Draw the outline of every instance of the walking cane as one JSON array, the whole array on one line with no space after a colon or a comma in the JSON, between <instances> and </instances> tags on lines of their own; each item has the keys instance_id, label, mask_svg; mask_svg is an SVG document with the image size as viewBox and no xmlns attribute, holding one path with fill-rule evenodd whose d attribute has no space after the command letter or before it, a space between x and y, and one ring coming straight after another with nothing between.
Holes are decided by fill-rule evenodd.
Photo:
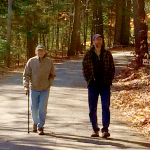
<instances>
[{"instance_id":1,"label":"walking cane","mask_svg":"<svg viewBox=\"0 0 150 150\"><path fill-rule=\"evenodd\" d=\"M28 135L29 133L29 90L26 94L28 97Z\"/></svg>"}]
</instances>

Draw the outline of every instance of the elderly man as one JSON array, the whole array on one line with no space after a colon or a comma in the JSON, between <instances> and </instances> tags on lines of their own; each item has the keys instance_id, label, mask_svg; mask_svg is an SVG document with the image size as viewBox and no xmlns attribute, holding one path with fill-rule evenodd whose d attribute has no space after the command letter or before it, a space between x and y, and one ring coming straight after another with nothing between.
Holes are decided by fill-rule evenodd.
<instances>
[{"instance_id":1,"label":"elderly man","mask_svg":"<svg viewBox=\"0 0 150 150\"><path fill-rule=\"evenodd\" d=\"M110 86L112 85L112 81L114 77L115 72L115 68L113 60L113 58L110 52L105 50L103 44L103 39L101 35L99 34L95 34L92 39L93 45L89 51L85 54L82 64L83 64L83 75L86 81L87 81L88 89L89 114L90 120L94 131L91 137L99 137L99 130L97 118L97 106L99 94L101 96L102 112L102 121L103 127L101 130L103 139L104 138L106 138L110 136L108 129L110 122L110 109L109 111L110 103Z\"/></svg>"},{"instance_id":2,"label":"elderly man","mask_svg":"<svg viewBox=\"0 0 150 150\"><path fill-rule=\"evenodd\" d=\"M45 56L46 52L44 47L42 45L38 45L35 50L36 56L29 59L26 65L23 75L23 83L26 93L30 93L31 109L32 118L33 122L33 132L37 132L37 128L39 132L39 135L43 135L44 134L43 129L43 127L45 123L46 114L47 106L48 99L50 86L51 86L53 82L56 75L53 63L51 59Z\"/></svg>"}]
</instances>

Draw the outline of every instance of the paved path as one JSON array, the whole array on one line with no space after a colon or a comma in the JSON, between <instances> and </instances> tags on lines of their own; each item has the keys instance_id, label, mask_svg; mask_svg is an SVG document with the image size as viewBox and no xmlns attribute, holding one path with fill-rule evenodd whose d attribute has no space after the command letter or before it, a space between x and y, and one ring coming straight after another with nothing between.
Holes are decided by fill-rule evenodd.
<instances>
[{"instance_id":1,"label":"paved path","mask_svg":"<svg viewBox=\"0 0 150 150\"><path fill-rule=\"evenodd\" d=\"M116 74L120 72L122 68L123 69L126 68L128 64L132 63L129 61L135 58L134 57L131 51L119 51L121 52L117 52L113 53L114 60L116 68Z\"/></svg>"},{"instance_id":2,"label":"paved path","mask_svg":"<svg viewBox=\"0 0 150 150\"><path fill-rule=\"evenodd\" d=\"M97 138L91 138L92 129L89 121L88 112L87 93L86 84L82 76L81 64L82 60L72 60L61 63L55 65L56 69L57 77L51 89L49 100L47 117L46 121L45 128L46 135L40 137L38 134L30 132L30 134L27 133L27 97L24 92L22 84L22 74L16 74L13 76L0 81L0 101L1 99L0 107L1 111L0 136L0 150L56 150L118 150L122 149L129 150L139 150L150 149L150 144L138 134L130 130L126 124L117 120L116 116L115 111L111 110L111 121L110 130L111 136L109 139ZM117 66L117 72L119 72L119 59L123 58L125 63L125 57L120 54L118 52L119 56L115 53L114 56L115 62ZM101 106L99 100L98 113L99 126L102 127L101 122ZM30 117L30 130L32 130L32 123Z\"/></svg>"}]
</instances>

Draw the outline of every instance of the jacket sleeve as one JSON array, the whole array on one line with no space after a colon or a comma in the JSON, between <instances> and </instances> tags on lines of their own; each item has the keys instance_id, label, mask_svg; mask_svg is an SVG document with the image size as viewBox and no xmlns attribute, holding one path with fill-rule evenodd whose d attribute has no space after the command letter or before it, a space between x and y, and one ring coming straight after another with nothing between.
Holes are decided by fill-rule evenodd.
<instances>
[{"instance_id":1,"label":"jacket sleeve","mask_svg":"<svg viewBox=\"0 0 150 150\"><path fill-rule=\"evenodd\" d=\"M88 71L88 66L86 60L87 62L87 55L85 53L85 55L82 62L82 68L83 76L87 82L88 79L88 74L87 69Z\"/></svg>"},{"instance_id":2,"label":"jacket sleeve","mask_svg":"<svg viewBox=\"0 0 150 150\"><path fill-rule=\"evenodd\" d=\"M93 74L92 73L92 68L90 60L90 56L89 52L87 52L84 57L82 63L82 68L83 66L82 70L83 72L83 76L87 82L88 84L92 78Z\"/></svg>"},{"instance_id":3,"label":"jacket sleeve","mask_svg":"<svg viewBox=\"0 0 150 150\"><path fill-rule=\"evenodd\" d=\"M112 55L109 51L110 58L109 60L110 62L109 63L110 65L109 70L110 68L109 72L110 70L110 77L112 81L114 79L115 71L115 67Z\"/></svg>"},{"instance_id":4,"label":"jacket sleeve","mask_svg":"<svg viewBox=\"0 0 150 150\"><path fill-rule=\"evenodd\" d=\"M27 63L23 73L23 83L25 90L28 89L29 89L29 83L31 79L31 75L32 71L30 64L30 59Z\"/></svg>"},{"instance_id":5,"label":"jacket sleeve","mask_svg":"<svg viewBox=\"0 0 150 150\"><path fill-rule=\"evenodd\" d=\"M52 66L49 77L49 86L51 86L53 82L55 77L56 77L56 72L55 71L53 62L52 61Z\"/></svg>"}]
</instances>

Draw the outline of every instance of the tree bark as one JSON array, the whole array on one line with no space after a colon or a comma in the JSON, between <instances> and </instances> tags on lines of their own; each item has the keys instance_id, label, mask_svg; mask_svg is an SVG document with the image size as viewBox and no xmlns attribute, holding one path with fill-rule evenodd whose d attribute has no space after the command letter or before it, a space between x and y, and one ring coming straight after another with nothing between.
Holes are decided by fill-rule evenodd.
<instances>
[{"instance_id":1,"label":"tree bark","mask_svg":"<svg viewBox=\"0 0 150 150\"><path fill-rule=\"evenodd\" d=\"M134 28L135 42L135 46L137 52L140 48L140 37L139 33L140 29L139 14L139 5L138 0L133 0L133 9L134 23Z\"/></svg>"},{"instance_id":2,"label":"tree bark","mask_svg":"<svg viewBox=\"0 0 150 150\"><path fill-rule=\"evenodd\" d=\"M74 18L73 29L71 37L71 41L70 48L68 51L68 56L74 56L76 54L77 42L79 37L78 37L80 33L80 0L75 0L75 14Z\"/></svg>"},{"instance_id":3,"label":"tree bark","mask_svg":"<svg viewBox=\"0 0 150 150\"><path fill-rule=\"evenodd\" d=\"M88 25L89 17L88 16L89 12L88 14L89 4L89 0L86 1L86 6L84 14L84 21L85 19L84 24L84 47L83 49L85 52L86 48L86 43L87 37Z\"/></svg>"},{"instance_id":4,"label":"tree bark","mask_svg":"<svg viewBox=\"0 0 150 150\"><path fill-rule=\"evenodd\" d=\"M122 12L123 4L123 0L119 0L115 1L117 2L116 6L117 4L116 11L116 16L115 31L114 42L114 46L119 45L120 45L121 33L122 18Z\"/></svg>"},{"instance_id":5,"label":"tree bark","mask_svg":"<svg viewBox=\"0 0 150 150\"><path fill-rule=\"evenodd\" d=\"M147 36L148 27L145 22L145 10L144 12L145 5L145 1L143 0L144 1L138 0L133 0L133 4L134 16L134 24L135 40L135 48L136 53L140 54L143 53L148 53L148 49ZM140 50L141 45L142 47L142 43L145 43L146 47L144 51L143 52L141 51Z\"/></svg>"},{"instance_id":6,"label":"tree bark","mask_svg":"<svg viewBox=\"0 0 150 150\"><path fill-rule=\"evenodd\" d=\"M121 35L121 39L120 43L121 45L128 46L129 44L130 29L130 18L131 12L130 14L131 10L131 0L127 0L125 1L124 2L124 6L123 10L122 23Z\"/></svg>"},{"instance_id":7,"label":"tree bark","mask_svg":"<svg viewBox=\"0 0 150 150\"><path fill-rule=\"evenodd\" d=\"M93 24L92 28L91 41L91 45L92 43L92 37L94 34L98 34L102 35L103 39L104 39L103 30L103 21L102 6L102 0L94 0L93 3ZM104 44L104 40L103 41L103 46Z\"/></svg>"},{"instance_id":8,"label":"tree bark","mask_svg":"<svg viewBox=\"0 0 150 150\"><path fill-rule=\"evenodd\" d=\"M59 24L57 20L56 34L56 47L55 56L56 54L56 57L59 52Z\"/></svg>"},{"instance_id":9,"label":"tree bark","mask_svg":"<svg viewBox=\"0 0 150 150\"><path fill-rule=\"evenodd\" d=\"M11 37L11 20L12 6L12 0L9 0L8 3L8 13L7 28L7 40L6 55L6 63L7 67L10 67L10 51Z\"/></svg>"},{"instance_id":10,"label":"tree bark","mask_svg":"<svg viewBox=\"0 0 150 150\"><path fill-rule=\"evenodd\" d=\"M33 32L28 32L27 35L27 59L31 58L31 57L35 56L35 49L38 42L38 34Z\"/></svg>"}]
</instances>

